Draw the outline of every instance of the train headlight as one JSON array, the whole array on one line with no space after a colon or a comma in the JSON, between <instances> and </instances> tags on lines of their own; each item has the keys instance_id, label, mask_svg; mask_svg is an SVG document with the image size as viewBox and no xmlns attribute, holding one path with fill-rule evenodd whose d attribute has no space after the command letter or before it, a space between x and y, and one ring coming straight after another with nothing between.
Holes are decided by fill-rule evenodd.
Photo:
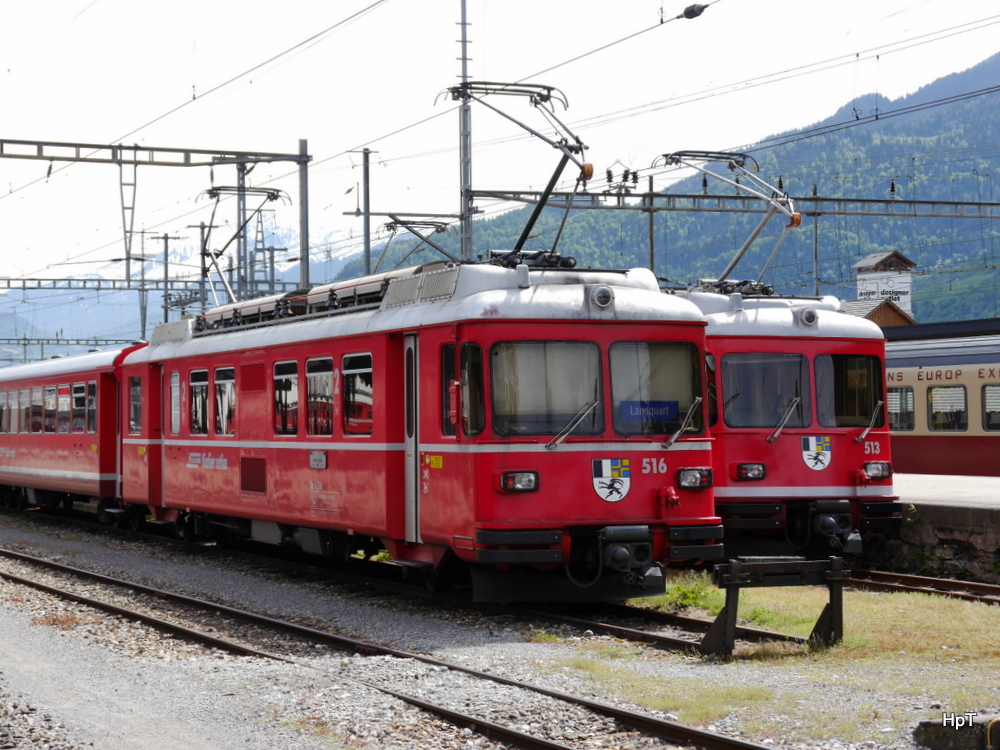
<instances>
[{"instance_id":1,"label":"train headlight","mask_svg":"<svg viewBox=\"0 0 1000 750\"><path fill-rule=\"evenodd\" d=\"M882 479L891 477L893 473L891 462L868 462L864 464L864 469L867 475L873 479Z\"/></svg>"},{"instance_id":2,"label":"train headlight","mask_svg":"<svg viewBox=\"0 0 1000 750\"><path fill-rule=\"evenodd\" d=\"M681 487L687 489L703 489L711 487L713 483L713 477L711 468L684 468L677 471L677 484Z\"/></svg>"},{"instance_id":3,"label":"train headlight","mask_svg":"<svg viewBox=\"0 0 1000 750\"><path fill-rule=\"evenodd\" d=\"M736 470L736 479L744 481L757 481L765 479L766 475L766 465L763 463L742 463L737 465Z\"/></svg>"},{"instance_id":4,"label":"train headlight","mask_svg":"<svg viewBox=\"0 0 1000 750\"><path fill-rule=\"evenodd\" d=\"M505 472L500 475L500 488L506 492L532 492L538 490L538 473L529 471L523 471L521 472Z\"/></svg>"}]
</instances>

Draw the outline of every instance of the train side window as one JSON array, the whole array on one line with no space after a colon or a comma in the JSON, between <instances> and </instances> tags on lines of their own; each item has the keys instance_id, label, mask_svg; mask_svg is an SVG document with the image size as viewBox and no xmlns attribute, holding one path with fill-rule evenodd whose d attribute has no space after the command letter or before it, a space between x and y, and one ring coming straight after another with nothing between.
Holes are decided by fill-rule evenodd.
<instances>
[{"instance_id":1,"label":"train side window","mask_svg":"<svg viewBox=\"0 0 1000 750\"><path fill-rule=\"evenodd\" d=\"M888 387L887 392L887 406L889 418L889 428L893 431L911 431L915 429L914 393L912 387Z\"/></svg>"},{"instance_id":2,"label":"train side window","mask_svg":"<svg viewBox=\"0 0 1000 750\"><path fill-rule=\"evenodd\" d=\"M180 433L181 419L181 397L180 374L176 371L170 372L170 414L171 416L170 425L171 435L177 435Z\"/></svg>"},{"instance_id":3,"label":"train side window","mask_svg":"<svg viewBox=\"0 0 1000 750\"><path fill-rule=\"evenodd\" d=\"M480 434L485 429L485 398L482 351L480 345L473 343L464 343L461 349L461 373L462 393L461 400L463 433L471 436Z\"/></svg>"},{"instance_id":4,"label":"train side window","mask_svg":"<svg viewBox=\"0 0 1000 750\"><path fill-rule=\"evenodd\" d=\"M75 383L72 385L71 408L71 431L75 434L81 434L86 432L86 383Z\"/></svg>"},{"instance_id":5,"label":"train side window","mask_svg":"<svg viewBox=\"0 0 1000 750\"><path fill-rule=\"evenodd\" d=\"M985 385L982 390L983 410L983 431L1000 431L1000 385Z\"/></svg>"},{"instance_id":6,"label":"train side window","mask_svg":"<svg viewBox=\"0 0 1000 750\"><path fill-rule=\"evenodd\" d=\"M71 412L70 384L62 384L58 386L57 405L57 425L56 429L59 434L70 434Z\"/></svg>"},{"instance_id":7,"label":"train side window","mask_svg":"<svg viewBox=\"0 0 1000 750\"><path fill-rule=\"evenodd\" d=\"M440 381L441 391L441 430L444 435L452 436L456 434L455 425L451 423L450 414L452 407L452 395L451 386L455 379L455 358L456 348L454 344L447 344L441 347L441 377Z\"/></svg>"},{"instance_id":8,"label":"train side window","mask_svg":"<svg viewBox=\"0 0 1000 750\"><path fill-rule=\"evenodd\" d=\"M98 402L97 385L96 381L91 381L87 383L87 433L96 435L98 423L97 416Z\"/></svg>"},{"instance_id":9,"label":"train side window","mask_svg":"<svg viewBox=\"0 0 1000 750\"><path fill-rule=\"evenodd\" d=\"M236 392L235 367L216 369L215 374L215 435L235 435L235 422Z\"/></svg>"},{"instance_id":10,"label":"train side window","mask_svg":"<svg viewBox=\"0 0 1000 750\"><path fill-rule=\"evenodd\" d=\"M21 413L20 428L20 432L25 434L31 431L31 389L22 389L20 392L20 409Z\"/></svg>"},{"instance_id":11,"label":"train side window","mask_svg":"<svg viewBox=\"0 0 1000 750\"><path fill-rule=\"evenodd\" d=\"M307 385L307 435L329 436L333 434L333 363L332 358L307 360L306 365Z\"/></svg>"},{"instance_id":12,"label":"train side window","mask_svg":"<svg viewBox=\"0 0 1000 750\"><path fill-rule=\"evenodd\" d=\"M140 376L130 376L129 381L129 434L136 435L141 433L142 421L142 381Z\"/></svg>"},{"instance_id":13,"label":"train side window","mask_svg":"<svg viewBox=\"0 0 1000 750\"><path fill-rule=\"evenodd\" d=\"M7 392L0 392L0 434L5 434L7 430L8 413L7 408Z\"/></svg>"},{"instance_id":14,"label":"train side window","mask_svg":"<svg viewBox=\"0 0 1000 750\"><path fill-rule=\"evenodd\" d=\"M870 423L875 427L883 427L883 411L879 403L883 401L882 386L884 378L881 364L878 357L867 355L840 355L820 354L815 359L816 394L819 424L825 427L867 427Z\"/></svg>"},{"instance_id":15,"label":"train side window","mask_svg":"<svg viewBox=\"0 0 1000 750\"><path fill-rule=\"evenodd\" d=\"M56 433L57 392L57 386L44 386L44 433Z\"/></svg>"},{"instance_id":16,"label":"train side window","mask_svg":"<svg viewBox=\"0 0 1000 750\"><path fill-rule=\"evenodd\" d=\"M719 413L716 380L716 361L714 355L705 353L707 392L709 422L710 426L715 426L718 421Z\"/></svg>"},{"instance_id":17,"label":"train side window","mask_svg":"<svg viewBox=\"0 0 1000 750\"><path fill-rule=\"evenodd\" d=\"M31 427L31 433L36 434L43 433L44 402L44 391L42 387L32 387L31 392L30 423Z\"/></svg>"},{"instance_id":18,"label":"train side window","mask_svg":"<svg viewBox=\"0 0 1000 750\"><path fill-rule=\"evenodd\" d=\"M615 431L623 435L646 435L675 433L700 394L699 358L697 349L692 344L657 342L617 342L610 347L610 369L613 401L612 418ZM701 432L703 428L702 410L696 409L688 428L689 432Z\"/></svg>"},{"instance_id":19,"label":"train side window","mask_svg":"<svg viewBox=\"0 0 1000 750\"><path fill-rule=\"evenodd\" d=\"M21 413L19 407L17 390L12 390L7 395L7 405L9 417L8 432L11 434L16 434L20 432L20 417Z\"/></svg>"},{"instance_id":20,"label":"train side window","mask_svg":"<svg viewBox=\"0 0 1000 750\"><path fill-rule=\"evenodd\" d=\"M344 433L349 434L372 435L374 397L371 354L346 355L343 359L343 405Z\"/></svg>"},{"instance_id":21,"label":"train side window","mask_svg":"<svg viewBox=\"0 0 1000 750\"><path fill-rule=\"evenodd\" d=\"M208 435L208 419L209 411L208 404L209 394L207 370L189 372L191 400L190 398L189 428L192 435Z\"/></svg>"},{"instance_id":22,"label":"train side window","mask_svg":"<svg viewBox=\"0 0 1000 750\"><path fill-rule=\"evenodd\" d=\"M298 363L293 361L274 364L274 429L276 435L298 435Z\"/></svg>"},{"instance_id":23,"label":"train side window","mask_svg":"<svg viewBox=\"0 0 1000 750\"><path fill-rule=\"evenodd\" d=\"M966 392L965 386L939 386L928 388L927 392L928 406L928 428L933 431L965 431L968 427L968 414Z\"/></svg>"}]
</instances>

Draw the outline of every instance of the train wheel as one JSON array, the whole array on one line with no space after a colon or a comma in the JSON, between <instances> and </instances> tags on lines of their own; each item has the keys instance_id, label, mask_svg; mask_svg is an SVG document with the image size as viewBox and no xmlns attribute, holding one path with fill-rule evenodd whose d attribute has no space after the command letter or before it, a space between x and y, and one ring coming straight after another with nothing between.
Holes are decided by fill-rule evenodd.
<instances>
[{"instance_id":1,"label":"train wheel","mask_svg":"<svg viewBox=\"0 0 1000 750\"><path fill-rule=\"evenodd\" d=\"M146 515L146 511L145 506L130 506L128 515L129 527L131 531L138 532L145 521Z\"/></svg>"},{"instance_id":2,"label":"train wheel","mask_svg":"<svg viewBox=\"0 0 1000 750\"><path fill-rule=\"evenodd\" d=\"M178 540L188 543L194 542L194 520L192 514L184 514L178 516L174 526L174 531Z\"/></svg>"}]
</instances>

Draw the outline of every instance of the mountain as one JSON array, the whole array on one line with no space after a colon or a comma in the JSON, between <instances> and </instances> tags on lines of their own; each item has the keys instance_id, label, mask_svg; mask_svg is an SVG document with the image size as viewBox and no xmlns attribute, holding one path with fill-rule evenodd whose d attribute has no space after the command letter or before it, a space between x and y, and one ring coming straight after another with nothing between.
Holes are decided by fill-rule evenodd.
<instances>
[{"instance_id":1,"label":"mountain","mask_svg":"<svg viewBox=\"0 0 1000 750\"><path fill-rule=\"evenodd\" d=\"M743 150L759 162L759 176L795 197L859 198L885 200L1000 202L1000 173L995 186L993 177L1000 149L1000 63L999 54L966 71L944 77L907 96L893 100L872 93L843 105L829 118L799 131L776 134ZM822 216L818 223L820 292L854 300L856 285L851 266L866 255L896 250L915 262L913 314L920 323L1000 316L998 263L1000 243L995 220L890 218L858 216ZM655 273L681 283L718 276L760 220L758 214L658 213L655 222ZM559 241L558 253L575 256L582 265L601 267L648 266L648 218L641 211L579 211L570 214ZM782 293L813 293L813 227L807 218L800 229L790 232L764 279ZM532 209L527 207L474 223L473 245L478 256L492 249L511 249ZM757 279L785 222L773 221L733 272L732 277ZM564 213L551 207L542 213L525 250L550 249ZM701 194L704 189L700 175L671 185L669 194ZM417 244L397 239L389 267ZM710 180L707 193L732 195L733 187ZM448 251L458 255L458 237L444 236L436 240ZM342 278L360 274L359 260L346 264ZM438 257L433 250L425 250L407 263L422 262ZM595 179L589 189L599 193L605 185ZM693 148L707 148L712 144L688 144Z\"/></svg>"}]
</instances>

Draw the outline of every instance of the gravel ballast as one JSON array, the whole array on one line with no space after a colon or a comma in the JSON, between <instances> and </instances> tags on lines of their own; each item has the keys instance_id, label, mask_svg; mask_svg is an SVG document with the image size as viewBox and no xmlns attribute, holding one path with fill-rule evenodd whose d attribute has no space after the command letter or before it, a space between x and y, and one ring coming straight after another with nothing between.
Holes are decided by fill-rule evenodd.
<instances>
[{"instance_id":1,"label":"gravel ballast","mask_svg":"<svg viewBox=\"0 0 1000 750\"><path fill-rule=\"evenodd\" d=\"M669 746L634 735L589 712L515 689L507 689L415 660L345 654L322 648L290 664L259 658L229 656L170 637L148 627L97 614L3 580L0 591L0 748L134 750L321 748L500 748L468 728L454 727L368 685L383 686L576 747L664 748ZM544 642L528 642L518 623L386 596L363 595L327 584L305 582L251 565L187 554L140 542L113 539L4 518L0 520L0 546L55 559L73 566L136 580L280 617L318 624L335 632L631 708L624 696L607 695L564 663L604 642L613 649L619 642L575 634ZM788 736L753 734L761 709L734 707L729 716L708 728L788 750L886 748L913 750L912 731L918 721L949 707L934 703L933 686L943 675L917 664L903 674L829 674L805 658L793 669L772 669L750 661L717 662L688 655L656 652L623 662L619 669L648 675L649 681L693 681L717 690L752 685L818 699L818 704L790 708L787 700L771 710ZM877 705L881 718L860 741L838 742L835 727L816 740L802 740L801 726L821 709L847 717ZM902 698L878 685L903 679L928 686L927 696Z\"/></svg>"}]
</instances>

